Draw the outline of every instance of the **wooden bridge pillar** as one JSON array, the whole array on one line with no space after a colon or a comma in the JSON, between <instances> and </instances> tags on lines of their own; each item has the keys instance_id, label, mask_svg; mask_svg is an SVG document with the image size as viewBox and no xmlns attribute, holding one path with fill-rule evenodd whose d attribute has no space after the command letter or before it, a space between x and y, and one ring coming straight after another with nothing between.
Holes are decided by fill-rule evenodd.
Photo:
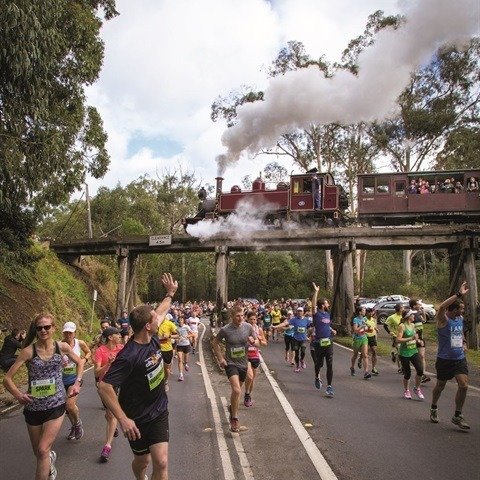
<instances>
[{"instance_id":1,"label":"wooden bridge pillar","mask_svg":"<svg viewBox=\"0 0 480 480\"><path fill-rule=\"evenodd\" d=\"M224 303L228 302L228 282L229 252L227 246L215 246L216 278L216 304L217 312L220 312Z\"/></svg>"},{"instance_id":2,"label":"wooden bridge pillar","mask_svg":"<svg viewBox=\"0 0 480 480\"><path fill-rule=\"evenodd\" d=\"M135 307L137 298L137 283L136 270L138 263L138 254L134 253L130 253L128 257L128 279L126 291L125 306L129 312Z\"/></svg>"},{"instance_id":3,"label":"wooden bridge pillar","mask_svg":"<svg viewBox=\"0 0 480 480\"><path fill-rule=\"evenodd\" d=\"M479 309L478 286L475 261L479 251L479 244L477 238L467 238L461 243L449 250L450 276L450 296L458 291L459 287L463 281L467 281L469 290L464 299L465 303L465 313L464 317L466 322L466 335L469 347L478 350L480 346L479 317Z\"/></svg>"},{"instance_id":4,"label":"wooden bridge pillar","mask_svg":"<svg viewBox=\"0 0 480 480\"><path fill-rule=\"evenodd\" d=\"M353 242L342 242L334 252L334 290L332 300L332 313L333 321L342 333L350 333L351 329L350 323L354 310L354 284L353 261L353 255L354 245L350 244Z\"/></svg>"},{"instance_id":5,"label":"wooden bridge pillar","mask_svg":"<svg viewBox=\"0 0 480 480\"><path fill-rule=\"evenodd\" d=\"M119 247L117 250L117 258L119 270L119 276L117 294L117 301L116 305L115 320L121 317L121 312L126 306L125 302L126 298L126 294L127 282L129 253L128 249Z\"/></svg>"}]
</instances>

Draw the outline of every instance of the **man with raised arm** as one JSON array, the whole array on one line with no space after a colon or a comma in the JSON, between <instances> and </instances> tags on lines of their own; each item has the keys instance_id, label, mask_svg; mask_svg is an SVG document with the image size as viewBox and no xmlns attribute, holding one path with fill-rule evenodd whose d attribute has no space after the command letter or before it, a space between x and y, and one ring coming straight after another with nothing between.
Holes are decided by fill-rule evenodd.
<instances>
[{"instance_id":1,"label":"man with raised arm","mask_svg":"<svg viewBox=\"0 0 480 480\"><path fill-rule=\"evenodd\" d=\"M462 300L464 294L468 292L467 283L463 282L457 294L447 298L440 306L436 318L436 322L438 337L438 351L436 363L437 381L433 391L430 418L433 423L438 423L438 412L437 403L448 380L455 377L458 387L455 399L455 411L452 422L464 430L471 429L461 413L466 398L468 386L468 368L465 356L467 346L464 334L464 324L463 320L464 304Z\"/></svg>"},{"instance_id":2,"label":"man with raised arm","mask_svg":"<svg viewBox=\"0 0 480 480\"><path fill-rule=\"evenodd\" d=\"M144 480L151 459L153 466L152 480L166 480L168 476L168 449L169 433L167 404L168 400L165 390L165 373L159 338L156 334L160 325L171 307L172 299L179 285L169 273L163 273L161 281L166 290L165 297L155 310L149 305L141 305L131 311L129 317L133 335L115 359L108 372L99 384L99 392L103 401L117 419L134 455L132 470L137 480ZM118 400L114 387L120 387Z\"/></svg>"}]
</instances>

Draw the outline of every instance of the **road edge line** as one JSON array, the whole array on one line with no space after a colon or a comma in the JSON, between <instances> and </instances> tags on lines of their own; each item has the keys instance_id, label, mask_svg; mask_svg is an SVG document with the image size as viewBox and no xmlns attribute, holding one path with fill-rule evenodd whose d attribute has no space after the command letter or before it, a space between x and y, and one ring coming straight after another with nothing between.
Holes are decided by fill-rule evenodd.
<instances>
[{"instance_id":1,"label":"road edge line","mask_svg":"<svg viewBox=\"0 0 480 480\"><path fill-rule=\"evenodd\" d=\"M305 449L319 475L322 480L338 480L336 476L311 437L303 425L283 392L276 381L270 373L268 367L261 356L261 366L275 393L286 415L297 435L302 445Z\"/></svg>"}]
</instances>

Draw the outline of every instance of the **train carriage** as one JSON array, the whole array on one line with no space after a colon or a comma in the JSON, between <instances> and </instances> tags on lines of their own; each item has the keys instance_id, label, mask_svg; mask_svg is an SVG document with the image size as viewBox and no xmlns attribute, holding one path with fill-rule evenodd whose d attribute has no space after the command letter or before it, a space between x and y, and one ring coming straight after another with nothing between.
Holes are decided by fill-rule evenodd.
<instances>
[{"instance_id":1,"label":"train carriage","mask_svg":"<svg viewBox=\"0 0 480 480\"><path fill-rule=\"evenodd\" d=\"M390 225L412 223L418 221L430 223L460 222L465 223L477 223L480 219L480 170L458 170L454 171L435 172L431 171L422 172L362 174L358 176L358 219L372 224L385 225Z\"/></svg>"}]
</instances>

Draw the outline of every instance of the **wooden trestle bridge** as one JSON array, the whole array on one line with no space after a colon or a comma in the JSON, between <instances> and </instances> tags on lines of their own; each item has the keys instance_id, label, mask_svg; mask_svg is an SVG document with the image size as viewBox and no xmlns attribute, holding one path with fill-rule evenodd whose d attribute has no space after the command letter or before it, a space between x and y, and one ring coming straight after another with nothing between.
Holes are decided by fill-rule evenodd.
<instances>
[{"instance_id":1,"label":"wooden trestle bridge","mask_svg":"<svg viewBox=\"0 0 480 480\"><path fill-rule=\"evenodd\" d=\"M160 236L140 236L120 238L105 238L77 240L66 243L52 242L49 247L67 262L79 262L82 255L116 255L119 267L119 281L117 297L117 318L121 309L129 305L133 300L132 290L135 284L135 274L138 256L142 254L210 252L215 252L216 270L216 294L217 308L228 300L228 261L230 252L241 251L286 251L309 250L331 250L334 263L334 291L332 297L332 316L346 331L353 313L354 303L353 264L352 254L357 249L368 250L445 249L449 250L450 291L453 295L463 280L469 283L469 291L466 297L466 316L472 327L468 333L470 346L479 349L479 317L477 279L475 263L479 256L480 225L424 225L424 226L380 227L301 228L293 230L270 230L253 233L244 238L231 232L203 240L186 235Z\"/></svg>"}]
</instances>

